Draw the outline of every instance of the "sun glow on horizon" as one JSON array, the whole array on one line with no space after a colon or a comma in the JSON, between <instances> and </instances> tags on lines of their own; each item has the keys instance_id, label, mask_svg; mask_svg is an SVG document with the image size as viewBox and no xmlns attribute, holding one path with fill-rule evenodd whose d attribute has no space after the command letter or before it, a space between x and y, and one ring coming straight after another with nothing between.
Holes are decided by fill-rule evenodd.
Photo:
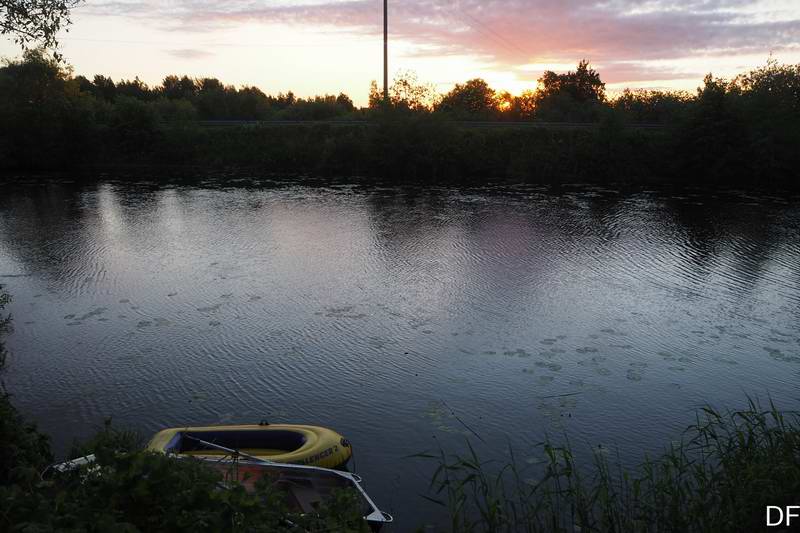
<instances>
[{"instance_id":1,"label":"sun glow on horizon","mask_svg":"<svg viewBox=\"0 0 800 533\"><path fill-rule=\"evenodd\" d=\"M575 69L580 59L587 59L600 74L610 95L628 88L694 91L708 72L726 79L764 64L772 51L781 63L800 63L800 6L790 0L735 0L718 0L721 7L700 12L687 8L680 11L660 10L658 3L649 3L647 14L623 10L612 2L595 8L556 6L536 0L523 4L509 2L505 9L453 19L450 11L433 10L420 0L408 0L402 4L395 3L390 18L390 72L415 71L420 82L432 84L442 94L472 78L483 78L496 92L517 95L536 89L540 75L549 70L560 73ZM247 0L232 0L221 7L204 1L161 3L154 0L128 0L123 4L99 0L74 11L71 32L62 35L63 54L77 74L110 76L114 80L139 78L154 87L170 74L217 78L227 85L257 87L268 94L292 92L299 97L345 92L360 106L367 105L370 82L382 80L381 10L361 12L351 1L317 0L302 3L282 2L255 6ZM718 16L714 32L689 32L687 17L707 17ZM7 38L0 38L0 56L17 57L21 51ZM730 33L723 35L720 24L728 24ZM550 15L544 22L538 13L543 9ZM538 28L536 32L525 30L530 24ZM746 25L751 18L759 24ZM775 23L774 31L764 27Z\"/></svg>"}]
</instances>

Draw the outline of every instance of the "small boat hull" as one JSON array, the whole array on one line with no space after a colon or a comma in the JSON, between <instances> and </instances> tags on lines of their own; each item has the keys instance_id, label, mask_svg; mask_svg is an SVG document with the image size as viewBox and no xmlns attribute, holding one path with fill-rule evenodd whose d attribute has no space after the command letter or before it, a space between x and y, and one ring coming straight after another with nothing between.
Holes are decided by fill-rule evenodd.
<instances>
[{"instance_id":1,"label":"small boat hull","mask_svg":"<svg viewBox=\"0 0 800 533\"><path fill-rule=\"evenodd\" d=\"M249 491L255 491L256 482L266 481L273 487L285 493L289 510L303 514L315 512L332 498L337 491L352 490L356 498L355 503L364 519L373 531L378 532L385 524L393 522L393 516L380 510L362 487L360 477L352 473L317 467L285 464L267 464L249 460L223 461L205 459L208 465L222 473L226 484L239 484Z\"/></svg>"},{"instance_id":2,"label":"small boat hull","mask_svg":"<svg viewBox=\"0 0 800 533\"><path fill-rule=\"evenodd\" d=\"M220 458L230 454L224 448L235 450L244 456L271 462L331 468L343 468L352 456L352 448L349 442L333 430L315 426L277 424L273 425L248 425L193 427L165 429L154 436L148 446L148 450L167 454L201 458Z\"/></svg>"}]
</instances>

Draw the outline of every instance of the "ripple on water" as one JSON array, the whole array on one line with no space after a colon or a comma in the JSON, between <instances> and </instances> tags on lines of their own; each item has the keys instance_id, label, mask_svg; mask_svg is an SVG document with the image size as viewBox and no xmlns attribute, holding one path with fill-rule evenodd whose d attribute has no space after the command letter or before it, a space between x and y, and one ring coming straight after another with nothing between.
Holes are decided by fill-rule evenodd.
<instances>
[{"instance_id":1,"label":"ripple on water","mask_svg":"<svg viewBox=\"0 0 800 533\"><path fill-rule=\"evenodd\" d=\"M14 291L18 330L9 340L14 349L13 392L33 417L53 425L54 439L70 443L73 427L92 428L106 416L119 414L148 433L160 425L255 420L265 413L280 413L284 419L329 425L369 448L366 475L384 495L396 492L382 484L380 472L396 467L396 458L429 448L431 434L459 437L465 430L441 405L422 417L424 431L414 433L429 398L460 398L465 413L482 413L481 427L516 427L536 441L546 419L571 420L582 436L604 440L630 430L659 448L664 433L642 427L643 412L658 427L678 427L698 397L737 399L743 390L772 390L778 399L792 398L797 386L790 382L800 360L800 209L792 202L751 208L731 194L719 198L649 192L528 189L427 190L352 188L332 191L294 185L220 189L211 182L208 189L146 185L48 186L46 195L9 192L0 199L0 272L24 272L26 277L2 279ZM577 405L539 397L575 392L583 395ZM403 493L418 494L418 487L403 486ZM411 516L415 502L400 505ZM621 416L606 424L608 411Z\"/></svg>"}]
</instances>

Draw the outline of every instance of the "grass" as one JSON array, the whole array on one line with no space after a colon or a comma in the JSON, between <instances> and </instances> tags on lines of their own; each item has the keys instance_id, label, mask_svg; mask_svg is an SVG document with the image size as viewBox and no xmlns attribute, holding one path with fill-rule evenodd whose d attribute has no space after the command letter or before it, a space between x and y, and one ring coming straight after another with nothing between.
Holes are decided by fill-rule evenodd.
<instances>
[{"instance_id":1,"label":"grass","mask_svg":"<svg viewBox=\"0 0 800 533\"><path fill-rule=\"evenodd\" d=\"M764 529L766 505L800 505L800 430L797 413L782 413L771 401L766 409L750 398L745 410L720 412L708 407L699 412L695 423L687 429L680 443L672 445L660 457L646 458L639 468L631 471L609 461L604 454L595 453L592 469L579 468L569 445L539 444L546 458L542 464L521 466L512 453L509 464L501 466L491 462L482 462L471 445L466 455L450 456L442 452L416 455L438 463L431 485L433 495L428 498L448 510L451 531L468 532L694 532L759 531Z\"/></svg>"}]
</instances>

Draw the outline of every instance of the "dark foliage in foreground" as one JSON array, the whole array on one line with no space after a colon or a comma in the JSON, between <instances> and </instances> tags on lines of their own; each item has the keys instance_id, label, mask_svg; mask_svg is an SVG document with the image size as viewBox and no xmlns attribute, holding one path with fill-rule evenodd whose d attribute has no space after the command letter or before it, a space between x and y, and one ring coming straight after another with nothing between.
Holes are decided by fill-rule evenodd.
<instances>
[{"instance_id":1,"label":"dark foliage in foreground","mask_svg":"<svg viewBox=\"0 0 800 533\"><path fill-rule=\"evenodd\" d=\"M179 460L160 454L144 452L137 447L138 438L132 432L121 432L107 426L88 443L75 448L72 453L96 453L96 462L70 473L41 476L52 459L47 438L22 419L4 394L0 399L0 503L0 530L5 531L243 531L283 532L306 531L367 531L366 524L361 518L353 495L346 492L336 495L332 503L315 514L302 516L289 511L284 501L284 493L259 480L256 493L248 493L240 484L221 490L222 474L195 460Z\"/></svg>"}]
</instances>

